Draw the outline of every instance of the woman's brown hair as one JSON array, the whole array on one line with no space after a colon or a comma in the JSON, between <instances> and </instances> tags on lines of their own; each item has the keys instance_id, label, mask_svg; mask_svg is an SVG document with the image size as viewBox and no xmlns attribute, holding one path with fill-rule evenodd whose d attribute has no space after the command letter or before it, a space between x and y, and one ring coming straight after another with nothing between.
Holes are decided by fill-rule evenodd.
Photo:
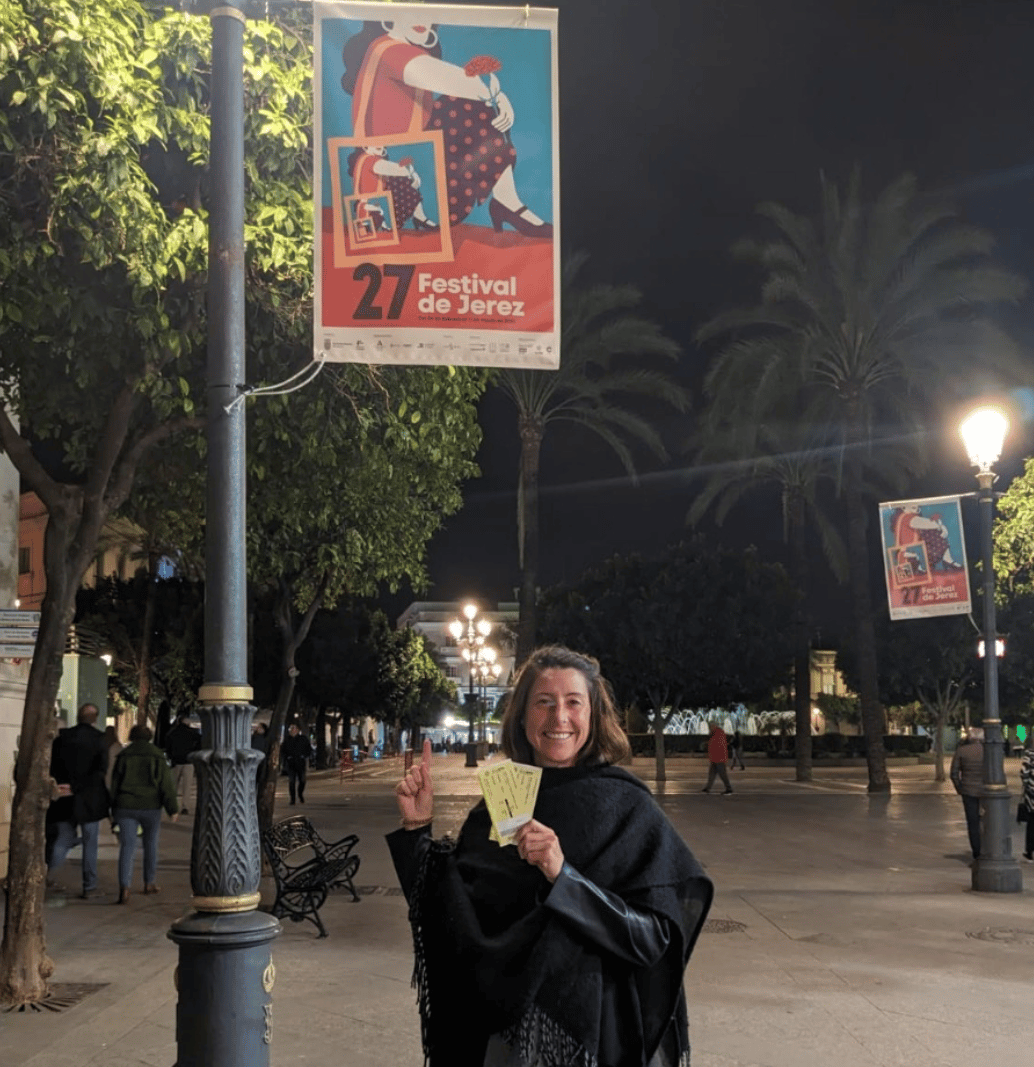
<instances>
[{"instance_id":1,"label":"woman's brown hair","mask_svg":"<svg viewBox=\"0 0 1034 1067\"><path fill-rule=\"evenodd\" d=\"M504 753L515 761L529 764L534 763L533 749L525 733L525 714L532 689L540 674L547 669L576 669L585 677L589 693L591 714L588 740L578 755L577 762L616 763L628 757L630 750L628 739L621 725L609 683L601 675L599 662L593 657L573 651L562 646L546 646L533 651L521 667L513 687L504 699L505 705L502 722L501 748Z\"/></svg>"}]
</instances>

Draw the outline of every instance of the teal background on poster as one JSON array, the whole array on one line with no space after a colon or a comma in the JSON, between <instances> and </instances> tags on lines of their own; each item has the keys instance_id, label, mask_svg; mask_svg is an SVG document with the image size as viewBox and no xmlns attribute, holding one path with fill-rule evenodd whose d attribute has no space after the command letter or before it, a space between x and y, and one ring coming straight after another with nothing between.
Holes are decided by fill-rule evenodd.
<instances>
[{"instance_id":1,"label":"teal background on poster","mask_svg":"<svg viewBox=\"0 0 1034 1067\"><path fill-rule=\"evenodd\" d=\"M921 504L919 513L924 517L931 518L938 513L944 525L952 556L960 564L965 557L964 549L965 545L960 523L960 506L957 500L949 499L926 502L919 500L912 502ZM882 504L880 509L883 528L884 546L894 545L893 516L900 506L899 502L896 506L889 507Z\"/></svg>"},{"instance_id":2,"label":"teal background on poster","mask_svg":"<svg viewBox=\"0 0 1034 1067\"><path fill-rule=\"evenodd\" d=\"M515 172L516 187L525 205L546 221L556 222L553 217L551 62L551 36L548 30L513 28L469 27L435 24L441 40L443 60L462 66L476 55L490 55L503 64L497 75L501 88L512 104L515 117L510 136L518 157ZM352 136L352 98L341 86L343 46L348 37L362 29L362 21L347 19L323 19L321 44L322 138ZM331 207L332 193L329 161L323 144L318 147L322 176L322 207ZM422 167L416 152L391 150L388 155L396 162L401 155L411 155L424 183L425 204L433 203L429 169ZM465 221L475 225L490 225L486 202L474 209ZM343 182L347 182L347 171L342 171Z\"/></svg>"}]
</instances>

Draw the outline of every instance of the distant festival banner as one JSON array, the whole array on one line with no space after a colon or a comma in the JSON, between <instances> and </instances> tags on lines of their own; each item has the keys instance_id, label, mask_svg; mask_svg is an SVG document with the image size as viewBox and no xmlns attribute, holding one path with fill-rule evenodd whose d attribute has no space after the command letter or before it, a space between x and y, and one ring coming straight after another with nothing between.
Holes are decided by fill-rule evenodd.
<instances>
[{"instance_id":1,"label":"distant festival banner","mask_svg":"<svg viewBox=\"0 0 1034 1067\"><path fill-rule=\"evenodd\" d=\"M968 614L972 609L961 514L960 498L956 496L881 503L879 507L885 570L891 619L895 621L938 615Z\"/></svg>"},{"instance_id":2,"label":"distant festival banner","mask_svg":"<svg viewBox=\"0 0 1034 1067\"><path fill-rule=\"evenodd\" d=\"M341 362L555 368L560 360L559 175L556 9L315 2L315 358Z\"/></svg>"}]
</instances>

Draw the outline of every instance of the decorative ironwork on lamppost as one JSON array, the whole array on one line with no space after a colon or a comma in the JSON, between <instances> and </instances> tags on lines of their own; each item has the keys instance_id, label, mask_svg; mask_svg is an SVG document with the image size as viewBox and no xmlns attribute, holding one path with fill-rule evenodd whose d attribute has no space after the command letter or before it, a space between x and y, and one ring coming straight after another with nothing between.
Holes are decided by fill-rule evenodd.
<instances>
[{"instance_id":1,"label":"decorative ironwork on lamppost","mask_svg":"<svg viewBox=\"0 0 1034 1067\"><path fill-rule=\"evenodd\" d=\"M485 646L480 651L479 657L475 666L477 677L480 707L479 726L480 740L485 741L486 720L488 715L487 698L487 687L497 683L502 669L500 664L496 662L498 655L497 651L490 646Z\"/></svg>"},{"instance_id":2,"label":"decorative ironwork on lamppost","mask_svg":"<svg viewBox=\"0 0 1034 1067\"><path fill-rule=\"evenodd\" d=\"M1010 796L1005 778L1003 737L998 704L998 664L996 655L984 655L985 700L984 713L984 788L982 804L981 851L972 868L972 889L986 892L1018 892L1022 890L1022 874L1011 849ZM960 431L971 462L977 469L983 568L983 633L985 648L996 647L996 613L994 597L993 540L994 482L997 478L992 468L1000 456L1009 422L1001 410L984 406L970 414L961 424Z\"/></svg>"},{"instance_id":3,"label":"decorative ironwork on lamppost","mask_svg":"<svg viewBox=\"0 0 1034 1067\"><path fill-rule=\"evenodd\" d=\"M464 697L469 725L465 766L470 767L477 767L477 746L474 735L477 706L477 697L475 693L475 675L480 651L485 645L492 628L491 622L485 618L477 619L478 609L474 603L468 603L463 607L464 620L456 619L449 625L449 632L461 648L463 657L469 664L468 681L468 690Z\"/></svg>"}]
</instances>

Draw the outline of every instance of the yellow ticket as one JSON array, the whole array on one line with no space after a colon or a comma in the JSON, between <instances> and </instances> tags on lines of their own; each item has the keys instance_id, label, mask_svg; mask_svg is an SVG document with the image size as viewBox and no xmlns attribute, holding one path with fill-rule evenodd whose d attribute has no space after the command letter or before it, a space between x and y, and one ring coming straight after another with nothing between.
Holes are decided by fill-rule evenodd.
<instances>
[{"instance_id":1,"label":"yellow ticket","mask_svg":"<svg viewBox=\"0 0 1034 1067\"><path fill-rule=\"evenodd\" d=\"M479 770L478 778L492 822L490 838L502 845L511 844L518 828L532 819L541 775L541 769L517 763L508 760Z\"/></svg>"}]
</instances>

